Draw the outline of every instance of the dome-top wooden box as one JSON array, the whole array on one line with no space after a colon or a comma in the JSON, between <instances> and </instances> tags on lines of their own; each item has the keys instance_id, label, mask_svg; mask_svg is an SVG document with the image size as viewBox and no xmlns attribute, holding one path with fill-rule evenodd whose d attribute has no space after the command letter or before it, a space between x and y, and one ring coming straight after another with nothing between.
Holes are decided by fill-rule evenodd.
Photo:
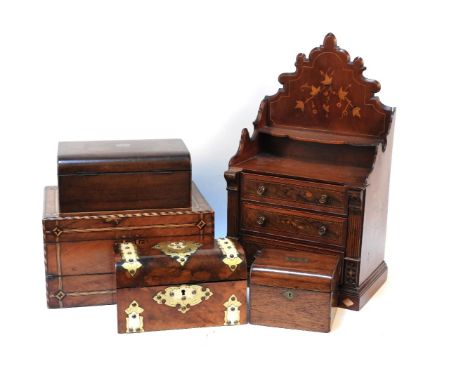
<instances>
[{"instance_id":1,"label":"dome-top wooden box","mask_svg":"<svg viewBox=\"0 0 468 382\"><path fill-rule=\"evenodd\" d=\"M191 163L190 154L182 139L156 139L150 140L72 142L60 142L58 150L58 175L60 211L64 213L75 212L109 211L172 208L189 208L191 200Z\"/></svg>"}]
</instances>

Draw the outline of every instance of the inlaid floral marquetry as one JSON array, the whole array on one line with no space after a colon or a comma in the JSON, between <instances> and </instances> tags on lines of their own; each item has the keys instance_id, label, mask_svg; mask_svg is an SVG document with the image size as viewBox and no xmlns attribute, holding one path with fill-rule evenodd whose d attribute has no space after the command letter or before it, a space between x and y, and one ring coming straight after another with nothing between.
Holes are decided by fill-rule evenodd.
<instances>
[{"instance_id":1,"label":"inlaid floral marquetry","mask_svg":"<svg viewBox=\"0 0 468 382\"><path fill-rule=\"evenodd\" d=\"M299 86L304 95L303 99L296 100L295 109L305 112L309 112L315 115L321 110L323 111L325 118L329 118L330 109L335 108L340 112L341 118L351 117L356 118L361 118L361 108L353 103L349 97L351 92L352 84L342 85L338 85L334 83L334 75L335 71L331 68L326 71L320 71L322 78L320 82L310 85L309 83Z\"/></svg>"}]
</instances>

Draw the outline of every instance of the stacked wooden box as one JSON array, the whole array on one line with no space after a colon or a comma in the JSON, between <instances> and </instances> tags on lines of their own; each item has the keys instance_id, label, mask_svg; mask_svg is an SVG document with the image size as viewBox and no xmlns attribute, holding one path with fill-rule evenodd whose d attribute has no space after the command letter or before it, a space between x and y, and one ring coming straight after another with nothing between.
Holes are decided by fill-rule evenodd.
<instances>
[{"instance_id":1,"label":"stacked wooden box","mask_svg":"<svg viewBox=\"0 0 468 382\"><path fill-rule=\"evenodd\" d=\"M119 330L126 331L124 323L129 316L125 312L142 293L146 299L147 287L153 287L155 295L169 288L180 289L180 300L171 298L176 307L185 306L186 312L191 305L197 317L203 312L212 319L195 320L188 314L174 315L181 320L175 327L203 326L216 324L227 325L243 323L246 319L246 269L242 249L228 239L214 240L214 212L191 179L190 155L182 140L148 140L144 141L68 142L59 143L58 166L59 187L46 187L43 223L48 307L55 308L119 303ZM152 307L139 305L139 309L146 309L148 316L146 323L152 329L168 328L159 321L152 323L150 311L158 309L157 317L166 314L170 315L177 310L167 304L161 306L159 301L153 301ZM233 296L236 307L243 305L244 312L239 311L239 318L225 321L225 304ZM203 284L202 291L210 291L215 297L205 295L200 297L195 282ZM185 291L197 292L185 297Z\"/></svg>"}]
</instances>

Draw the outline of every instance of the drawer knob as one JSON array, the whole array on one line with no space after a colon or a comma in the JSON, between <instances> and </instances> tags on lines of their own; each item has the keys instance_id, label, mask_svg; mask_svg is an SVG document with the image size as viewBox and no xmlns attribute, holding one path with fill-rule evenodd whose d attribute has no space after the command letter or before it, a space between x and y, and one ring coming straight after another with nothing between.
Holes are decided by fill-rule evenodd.
<instances>
[{"instance_id":1,"label":"drawer knob","mask_svg":"<svg viewBox=\"0 0 468 382\"><path fill-rule=\"evenodd\" d=\"M262 196L266 191L266 187L264 185L260 185L257 187L257 191L256 191L259 196Z\"/></svg>"},{"instance_id":2,"label":"drawer knob","mask_svg":"<svg viewBox=\"0 0 468 382\"><path fill-rule=\"evenodd\" d=\"M324 194L322 194L319 199L319 203L322 204L326 204L328 201L328 195Z\"/></svg>"},{"instance_id":3,"label":"drawer knob","mask_svg":"<svg viewBox=\"0 0 468 382\"><path fill-rule=\"evenodd\" d=\"M258 216L256 221L259 226L264 226L266 222L266 217L264 216Z\"/></svg>"},{"instance_id":4,"label":"drawer knob","mask_svg":"<svg viewBox=\"0 0 468 382\"><path fill-rule=\"evenodd\" d=\"M320 236L324 236L325 235L327 231L327 227L325 225L321 225L319 228L318 233Z\"/></svg>"}]
</instances>

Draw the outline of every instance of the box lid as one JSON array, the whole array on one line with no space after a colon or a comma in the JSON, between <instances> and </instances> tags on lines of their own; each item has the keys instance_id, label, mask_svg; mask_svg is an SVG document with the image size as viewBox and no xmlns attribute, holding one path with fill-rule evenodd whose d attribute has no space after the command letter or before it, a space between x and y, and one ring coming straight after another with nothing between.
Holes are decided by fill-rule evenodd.
<instances>
[{"instance_id":1,"label":"box lid","mask_svg":"<svg viewBox=\"0 0 468 382\"><path fill-rule=\"evenodd\" d=\"M115 247L116 257L116 272L117 288L137 288L164 285L172 285L211 282L243 280L247 280L247 269L244 251L238 242L225 238L215 240L211 245L203 245L194 241L166 242L157 243L147 253L141 254L138 245L132 242L125 242L117 243Z\"/></svg>"},{"instance_id":2,"label":"box lid","mask_svg":"<svg viewBox=\"0 0 468 382\"><path fill-rule=\"evenodd\" d=\"M150 140L95 141L67 142L59 142L58 151L58 175L97 173L135 172L152 171L191 171L191 165L190 154L182 139L154 139Z\"/></svg>"},{"instance_id":3,"label":"box lid","mask_svg":"<svg viewBox=\"0 0 468 382\"><path fill-rule=\"evenodd\" d=\"M335 290L338 278L339 255L327 255L301 251L291 251L279 249L264 249L254 262L251 269L251 284L288 288L293 288L317 291L322 292L330 292Z\"/></svg>"}]
</instances>

